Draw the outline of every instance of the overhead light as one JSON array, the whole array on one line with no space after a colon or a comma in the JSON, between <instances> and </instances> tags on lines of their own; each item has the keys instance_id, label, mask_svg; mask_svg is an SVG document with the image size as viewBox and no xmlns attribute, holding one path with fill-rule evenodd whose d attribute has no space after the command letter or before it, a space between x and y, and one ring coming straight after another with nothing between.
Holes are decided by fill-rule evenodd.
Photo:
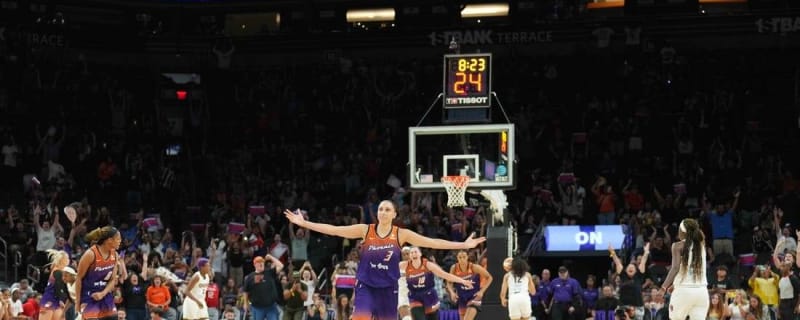
<instances>
[{"instance_id":1,"label":"overhead light","mask_svg":"<svg viewBox=\"0 0 800 320\"><path fill-rule=\"evenodd\" d=\"M379 8L377 9L360 9L348 10L346 14L346 18L347 22L351 23L358 22L381 22L394 21L395 17L395 9L391 8Z\"/></svg>"},{"instance_id":2,"label":"overhead light","mask_svg":"<svg viewBox=\"0 0 800 320\"><path fill-rule=\"evenodd\" d=\"M506 3L490 3L485 4L467 4L461 12L461 18L470 18L493 17L497 17L508 16L509 10L509 5Z\"/></svg>"}]
</instances>

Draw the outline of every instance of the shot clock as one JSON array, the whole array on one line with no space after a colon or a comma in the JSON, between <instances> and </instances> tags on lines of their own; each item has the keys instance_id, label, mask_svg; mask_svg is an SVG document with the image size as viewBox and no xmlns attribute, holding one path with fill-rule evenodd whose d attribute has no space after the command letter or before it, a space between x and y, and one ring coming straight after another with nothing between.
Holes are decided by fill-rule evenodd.
<instances>
[{"instance_id":1,"label":"shot clock","mask_svg":"<svg viewBox=\"0 0 800 320\"><path fill-rule=\"evenodd\" d=\"M444 108L473 108L490 107L491 103L490 97L491 91L491 54L482 53L484 54L456 54L444 56Z\"/></svg>"}]
</instances>

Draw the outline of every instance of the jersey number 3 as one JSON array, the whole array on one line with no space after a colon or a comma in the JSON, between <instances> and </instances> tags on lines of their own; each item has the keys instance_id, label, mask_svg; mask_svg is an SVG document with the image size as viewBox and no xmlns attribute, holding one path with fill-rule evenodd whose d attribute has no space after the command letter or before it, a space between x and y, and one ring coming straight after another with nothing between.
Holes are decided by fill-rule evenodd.
<instances>
[{"instance_id":1,"label":"jersey number 3","mask_svg":"<svg viewBox=\"0 0 800 320\"><path fill-rule=\"evenodd\" d=\"M393 255L394 251L388 251L386 257L382 260L386 262L390 261Z\"/></svg>"}]
</instances>

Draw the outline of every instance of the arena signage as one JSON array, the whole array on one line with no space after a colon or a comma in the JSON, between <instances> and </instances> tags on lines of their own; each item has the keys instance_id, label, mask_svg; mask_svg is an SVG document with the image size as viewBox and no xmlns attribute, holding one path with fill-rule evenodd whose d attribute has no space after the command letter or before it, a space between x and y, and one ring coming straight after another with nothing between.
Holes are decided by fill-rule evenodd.
<instances>
[{"instance_id":1,"label":"arena signage","mask_svg":"<svg viewBox=\"0 0 800 320\"><path fill-rule=\"evenodd\" d=\"M778 33L783 34L796 32L800 32L800 17L773 17L769 18L760 18L756 20L755 24L759 33Z\"/></svg>"},{"instance_id":2,"label":"arena signage","mask_svg":"<svg viewBox=\"0 0 800 320\"><path fill-rule=\"evenodd\" d=\"M428 37L432 46L448 45L452 39L462 45L524 44L545 43L553 42L552 30L528 31L516 31L500 32L489 29L479 29L475 30L454 30L429 33Z\"/></svg>"},{"instance_id":3,"label":"arena signage","mask_svg":"<svg viewBox=\"0 0 800 320\"><path fill-rule=\"evenodd\" d=\"M571 225L569 226L547 226L544 231L546 252L583 252L604 251L608 250L609 243L616 250L621 250L626 238L626 234L622 225L587 225L579 226Z\"/></svg>"}]
</instances>

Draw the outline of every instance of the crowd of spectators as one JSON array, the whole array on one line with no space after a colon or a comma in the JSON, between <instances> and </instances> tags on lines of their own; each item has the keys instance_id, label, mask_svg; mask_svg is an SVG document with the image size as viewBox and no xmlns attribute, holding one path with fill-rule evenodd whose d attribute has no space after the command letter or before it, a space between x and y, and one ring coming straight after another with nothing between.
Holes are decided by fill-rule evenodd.
<instances>
[{"instance_id":1,"label":"crowd of spectators","mask_svg":"<svg viewBox=\"0 0 800 320\"><path fill-rule=\"evenodd\" d=\"M444 193L411 192L386 186L389 175L404 176L405 127L415 124L441 87L439 57L386 58L343 56L329 62L257 68L236 64L236 51L228 50L221 61L196 71L204 76L200 97L182 102L184 125L176 127L157 88L159 72L135 66L102 64L82 55L73 57L10 42L0 43L0 105L3 161L0 230L13 258L19 252L22 263L9 262L16 278L10 306L36 297L48 272L43 251L52 248L68 251L75 260L86 249L85 234L96 227L113 224L122 232L126 276L121 280L116 300L128 317L142 320L140 310L161 308L165 319L176 319L182 302L180 286L202 256L213 256L215 306L222 318L237 319L244 309L242 294L255 259L269 254L285 266L275 280L290 288L296 279L305 281L309 317L346 319L359 243L292 229L281 215L285 208L303 210L311 220L337 224L374 223L379 200L390 198L399 204L397 223L425 235L460 241L472 232L486 233L486 208L446 209ZM586 282L585 290L602 291L594 309L613 299L635 308L635 317L660 317L658 312L644 312L644 307L663 306L663 297L646 291L659 285L671 260L670 244L676 240L677 222L686 217L699 218L707 233L710 273L717 289L748 288L734 296L740 305L750 293L750 312L760 312L756 305L777 306L785 293L778 290L781 276L768 273L769 266L781 271L784 255L793 258L798 220L798 181L793 176L798 133L791 89L796 80L785 68L794 64L794 52L701 51L651 39L629 44L624 53L605 48L569 56L532 57L514 54L497 54L494 86L518 129L518 189L509 193L511 224L517 228L522 246L528 243L542 224L626 224L632 235L629 254L614 259L608 274L577 275ZM577 304L555 313L542 304L540 316L560 320L575 313ZM425 252L446 269L455 261L455 252ZM74 221L60 212L66 204L77 208ZM714 309L718 320L738 310L731 308ZM482 261L482 248L469 252L473 261ZM550 284L549 271L536 281L538 286ZM556 301L543 290L538 302ZM181 145L176 155L165 151L175 144ZM450 301L440 281L441 301ZM592 302L580 300L585 314Z\"/></svg>"}]
</instances>

